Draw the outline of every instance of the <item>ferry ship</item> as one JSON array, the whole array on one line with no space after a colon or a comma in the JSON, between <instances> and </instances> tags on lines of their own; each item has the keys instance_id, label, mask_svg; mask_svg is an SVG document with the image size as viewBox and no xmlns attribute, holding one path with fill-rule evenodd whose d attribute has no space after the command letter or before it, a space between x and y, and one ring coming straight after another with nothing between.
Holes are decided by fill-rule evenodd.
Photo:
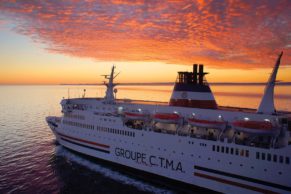
<instances>
[{"instance_id":1,"label":"ferry ship","mask_svg":"<svg viewBox=\"0 0 291 194\"><path fill-rule=\"evenodd\" d=\"M274 104L274 88L283 51L278 57L265 89L262 99L257 110L242 108L235 108L218 106L205 77L204 66L200 64L193 64L193 72L179 72L169 103L146 101L114 99L116 73L113 65L110 75L104 77L109 80L103 83L108 87L104 98L84 98L65 99L61 100L62 112L62 117L48 116L46 120L57 140L61 145L71 150L114 164L169 180L179 183L224 193L291 193L291 139L290 135L291 129L291 112L276 111Z\"/></svg>"}]
</instances>

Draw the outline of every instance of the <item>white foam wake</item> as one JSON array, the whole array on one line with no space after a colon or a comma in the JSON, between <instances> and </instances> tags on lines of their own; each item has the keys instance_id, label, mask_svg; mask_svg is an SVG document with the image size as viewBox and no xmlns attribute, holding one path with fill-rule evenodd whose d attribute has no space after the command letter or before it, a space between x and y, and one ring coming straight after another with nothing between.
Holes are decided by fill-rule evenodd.
<instances>
[{"instance_id":1,"label":"white foam wake","mask_svg":"<svg viewBox=\"0 0 291 194\"><path fill-rule=\"evenodd\" d=\"M57 146L56 147L56 152L55 152L57 156L62 156L71 161L78 163L78 164L86 167L107 177L122 183L125 184L134 186L140 190L158 194L171 194L175 192L168 190L160 188L133 178L127 176L118 172L114 171L110 169L95 163L91 161L81 157L67 150L63 147L59 145Z\"/></svg>"}]
</instances>

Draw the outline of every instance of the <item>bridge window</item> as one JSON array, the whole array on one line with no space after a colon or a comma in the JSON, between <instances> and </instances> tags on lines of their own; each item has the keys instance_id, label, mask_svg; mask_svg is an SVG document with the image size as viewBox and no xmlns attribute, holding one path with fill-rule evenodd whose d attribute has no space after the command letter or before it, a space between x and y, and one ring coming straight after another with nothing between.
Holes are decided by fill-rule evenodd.
<instances>
[{"instance_id":1,"label":"bridge window","mask_svg":"<svg viewBox=\"0 0 291 194\"><path fill-rule=\"evenodd\" d=\"M285 162L287 164L291 163L290 162L290 161L289 157L286 157Z\"/></svg>"}]
</instances>

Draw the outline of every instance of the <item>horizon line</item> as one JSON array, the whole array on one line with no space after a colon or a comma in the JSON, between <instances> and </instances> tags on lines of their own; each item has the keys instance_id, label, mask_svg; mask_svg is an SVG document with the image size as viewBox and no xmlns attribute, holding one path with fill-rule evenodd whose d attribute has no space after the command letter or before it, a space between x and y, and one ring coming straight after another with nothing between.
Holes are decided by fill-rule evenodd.
<instances>
[{"instance_id":1,"label":"horizon line","mask_svg":"<svg viewBox=\"0 0 291 194\"><path fill-rule=\"evenodd\" d=\"M89 85L87 86L96 85L98 86L103 85L105 84L101 83L57 83L53 84L47 83L21 83L1 84L0 82L0 86L28 86L37 85L41 86L41 85L45 86L52 85ZM208 84L213 85L266 85L267 82L208 82ZM146 86L157 85L173 85L176 83L174 82L138 82L134 83L115 83L118 85L123 85L127 86L134 85L142 85ZM291 82L277 82L276 85L291 85Z\"/></svg>"}]
</instances>

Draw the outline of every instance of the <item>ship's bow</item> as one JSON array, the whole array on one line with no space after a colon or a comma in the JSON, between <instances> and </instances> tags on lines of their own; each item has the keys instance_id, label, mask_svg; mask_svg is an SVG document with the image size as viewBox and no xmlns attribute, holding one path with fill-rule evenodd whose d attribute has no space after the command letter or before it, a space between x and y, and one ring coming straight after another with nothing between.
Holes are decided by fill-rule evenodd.
<instances>
[{"instance_id":1,"label":"ship's bow","mask_svg":"<svg viewBox=\"0 0 291 194\"><path fill-rule=\"evenodd\" d=\"M48 116L47 118L46 116L46 121L54 134L57 140L58 140L58 136L56 131L60 124L60 119L61 121L60 117L52 116Z\"/></svg>"}]
</instances>

